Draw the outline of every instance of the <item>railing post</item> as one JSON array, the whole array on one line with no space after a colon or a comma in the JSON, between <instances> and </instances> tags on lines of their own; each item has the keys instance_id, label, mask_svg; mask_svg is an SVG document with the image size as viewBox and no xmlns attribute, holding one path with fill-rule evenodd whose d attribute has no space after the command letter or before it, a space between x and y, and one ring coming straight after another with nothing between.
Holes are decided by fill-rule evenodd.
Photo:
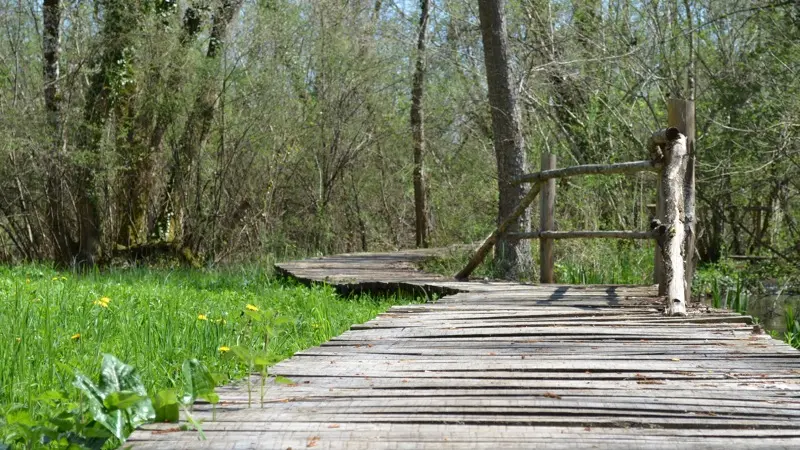
<instances>
[{"instance_id":1,"label":"railing post","mask_svg":"<svg viewBox=\"0 0 800 450\"><path fill-rule=\"evenodd\" d=\"M664 222L655 224L659 244L663 258L662 284L658 287L660 291L664 289L666 293L668 315L686 315L686 297L684 247L686 240L685 201L684 192L685 176L688 157L686 138L677 128L671 127L665 131L666 142L664 149L664 168L661 175L663 196L665 201Z\"/></svg>"},{"instance_id":2,"label":"railing post","mask_svg":"<svg viewBox=\"0 0 800 450\"><path fill-rule=\"evenodd\" d=\"M540 201L540 231L552 231L555 227L554 214L556 190L556 179L550 179L543 183ZM545 238L539 238L540 250L540 283L554 283L554 257L553 255L554 243L553 239ZM556 169L556 156L549 153L543 153L541 159L541 171Z\"/></svg>"},{"instance_id":3,"label":"railing post","mask_svg":"<svg viewBox=\"0 0 800 450\"><path fill-rule=\"evenodd\" d=\"M666 295L666 285L664 277L664 264L662 252L658 243L655 247L654 262L654 283L658 285L658 295L662 296ZM664 189L662 183L662 174L659 170L656 188L657 197L656 199L654 219L662 223L665 221L665 202Z\"/></svg>"},{"instance_id":4,"label":"railing post","mask_svg":"<svg viewBox=\"0 0 800 450\"><path fill-rule=\"evenodd\" d=\"M686 236L684 241L685 281L685 297L687 301L691 298L691 291L695 265L696 220L695 209L695 106L693 101L673 98L668 100L668 121L669 127L675 127L686 137L687 153L687 162L683 190L685 216L684 220Z\"/></svg>"}]
</instances>

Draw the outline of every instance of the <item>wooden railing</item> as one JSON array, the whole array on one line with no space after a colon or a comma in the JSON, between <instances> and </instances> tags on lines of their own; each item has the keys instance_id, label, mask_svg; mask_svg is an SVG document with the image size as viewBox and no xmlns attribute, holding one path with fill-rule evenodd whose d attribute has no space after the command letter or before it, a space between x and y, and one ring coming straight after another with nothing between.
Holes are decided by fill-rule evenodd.
<instances>
[{"instance_id":1,"label":"wooden railing","mask_svg":"<svg viewBox=\"0 0 800 450\"><path fill-rule=\"evenodd\" d=\"M693 271L695 230L694 215L694 106L692 102L672 98L668 104L669 127L653 133L649 143L650 160L610 164L584 165L557 169L555 155L543 153L541 171L518 177L513 183L531 183L530 190L517 206L478 247L465 267L456 275L456 279L466 279L482 262L499 239L538 239L540 248L540 281L546 284L555 282L553 249L555 239L603 238L628 239L654 239L657 243L654 259L654 280L659 286L659 294L668 298L667 313L674 315L686 314L685 303L690 294ZM632 174L640 172L655 172L659 174L656 213L649 231L554 231L556 179L588 175ZM512 233L506 232L540 195L540 222L538 231Z\"/></svg>"}]
</instances>

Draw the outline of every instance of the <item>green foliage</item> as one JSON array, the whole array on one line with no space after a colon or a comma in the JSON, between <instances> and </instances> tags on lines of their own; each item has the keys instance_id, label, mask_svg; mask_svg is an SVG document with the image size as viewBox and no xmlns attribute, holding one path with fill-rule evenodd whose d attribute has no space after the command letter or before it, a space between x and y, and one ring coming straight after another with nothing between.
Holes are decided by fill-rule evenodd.
<instances>
[{"instance_id":1,"label":"green foliage","mask_svg":"<svg viewBox=\"0 0 800 450\"><path fill-rule=\"evenodd\" d=\"M68 394L57 391L48 391L36 398L37 411L19 406L12 407L5 415L5 423L0 423L0 445L11 445L23 448L38 448L76 450L99 450L113 444L114 448L124 443L129 435L139 426L156 421L178 422L180 407L186 411L187 420L202 433L198 423L186 408L190 408L197 399L204 398L215 404L219 400L215 390L216 382L203 364L194 359L185 361L183 367L185 378L183 399L180 403L174 390L164 390L155 395L154 399L149 398L135 369L123 363L111 355L103 355L99 383L95 384L80 372L75 371L75 385L81 395L78 403L68 401Z\"/></svg>"},{"instance_id":2,"label":"green foliage","mask_svg":"<svg viewBox=\"0 0 800 450\"><path fill-rule=\"evenodd\" d=\"M83 393L83 398L88 402L88 410L96 421L104 427L115 437L122 442L136 428L155 419L155 412L151 401L139 377L134 368L123 363L113 356L106 354L103 358L99 382L96 386L89 378L77 371L74 385Z\"/></svg>"},{"instance_id":3,"label":"green foliage","mask_svg":"<svg viewBox=\"0 0 800 450\"><path fill-rule=\"evenodd\" d=\"M41 417L57 417L49 412L51 402L67 404L60 412L82 403L105 415L102 421L118 434L130 427L125 420L139 420L154 413L158 420L173 421L185 403L201 397L213 403L216 396L210 388L227 379L240 379L248 373L251 365L227 356L237 345L260 356L253 366L259 369L346 331L351 324L365 322L393 304L408 302L403 298L375 298L364 296L342 301L329 287L308 288L272 278L269 271L256 266L200 271L148 269L123 269L77 275L41 266L0 267L0 309L16 313L0 315L0 417L17 408L26 409L38 424ZM113 354L137 369L135 375L128 366L100 362L103 354ZM40 400L40 393L55 389L64 393L64 400ZM79 384L85 395L71 387L72 367L82 368ZM264 321L258 321L244 313L248 304L258 308ZM145 406L142 391L153 397L152 406ZM13 425L18 435L25 418L21 416ZM144 391L131 384L133 375L141 380ZM106 427L97 423L96 428L110 436ZM265 346L265 333L271 336Z\"/></svg>"},{"instance_id":4,"label":"green foliage","mask_svg":"<svg viewBox=\"0 0 800 450\"><path fill-rule=\"evenodd\" d=\"M800 314L790 305L786 305L784 310L785 318L786 330L783 337L786 342L796 348L800 349Z\"/></svg>"}]
</instances>

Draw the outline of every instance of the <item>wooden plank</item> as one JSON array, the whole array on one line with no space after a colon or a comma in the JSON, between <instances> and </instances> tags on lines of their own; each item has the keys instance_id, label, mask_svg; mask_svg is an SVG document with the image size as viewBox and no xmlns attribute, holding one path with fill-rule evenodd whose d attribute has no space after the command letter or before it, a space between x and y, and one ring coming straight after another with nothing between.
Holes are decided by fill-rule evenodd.
<instances>
[{"instance_id":1,"label":"wooden plank","mask_svg":"<svg viewBox=\"0 0 800 450\"><path fill-rule=\"evenodd\" d=\"M195 405L195 418L201 420L207 441L199 442L197 432L182 431L173 424L151 424L136 432L128 443L135 448L173 449L190 448L410 448L686 448L789 448L800 444L796 423L800 415L800 352L753 329L747 316L691 306L687 317L664 317L654 286L537 286L502 283L456 283L418 272L413 265L426 253L402 252L397 255L346 255L283 265L317 282L334 273L334 282L353 290L364 285L446 289L456 293L433 303L399 306L321 345L301 352L269 369L271 374L290 377L292 385L269 382L263 406L257 399L249 409L247 386L241 381L219 389L221 401L216 407L202 402ZM251 382L258 387L260 378L252 375Z\"/></svg>"},{"instance_id":2,"label":"wooden plank","mask_svg":"<svg viewBox=\"0 0 800 450\"><path fill-rule=\"evenodd\" d=\"M538 231L522 233L510 233L506 236L513 239L536 239L547 240L570 239L594 239L598 238L611 239L647 240L654 239L658 236L650 231L641 232L616 230L617 231Z\"/></svg>"},{"instance_id":3,"label":"wooden plank","mask_svg":"<svg viewBox=\"0 0 800 450\"><path fill-rule=\"evenodd\" d=\"M515 183L540 183L544 181L576 176L595 175L628 174L643 172L656 172L660 169L660 165L656 162L650 161L635 161L612 164L590 164L552 170L545 170L538 172L524 175L514 180Z\"/></svg>"}]
</instances>

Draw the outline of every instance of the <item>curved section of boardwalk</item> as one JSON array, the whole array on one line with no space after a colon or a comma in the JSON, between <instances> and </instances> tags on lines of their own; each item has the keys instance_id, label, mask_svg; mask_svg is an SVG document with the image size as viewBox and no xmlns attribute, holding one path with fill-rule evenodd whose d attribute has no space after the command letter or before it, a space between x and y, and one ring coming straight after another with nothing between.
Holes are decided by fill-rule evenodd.
<instances>
[{"instance_id":1,"label":"curved section of boardwalk","mask_svg":"<svg viewBox=\"0 0 800 450\"><path fill-rule=\"evenodd\" d=\"M404 253L348 255L283 264L278 269L305 282L326 281L345 293L365 289L406 289L449 294L433 303L398 307L319 346L302 352L270 369L271 373L293 379L292 385L270 385L262 408L255 391L253 408L247 408L247 386L230 386L221 391L223 402L213 422L207 405L197 409L207 441L199 441L197 432L181 431L172 424L151 425L136 433L129 442L135 448L214 448L225 449L258 448L436 449L492 448L799 448L800 440L800 352L754 329L745 316L695 307L686 319L662 316L662 307L651 287L577 286L538 286L507 283L459 283L417 271L414 265L427 252Z\"/></svg>"}]
</instances>

